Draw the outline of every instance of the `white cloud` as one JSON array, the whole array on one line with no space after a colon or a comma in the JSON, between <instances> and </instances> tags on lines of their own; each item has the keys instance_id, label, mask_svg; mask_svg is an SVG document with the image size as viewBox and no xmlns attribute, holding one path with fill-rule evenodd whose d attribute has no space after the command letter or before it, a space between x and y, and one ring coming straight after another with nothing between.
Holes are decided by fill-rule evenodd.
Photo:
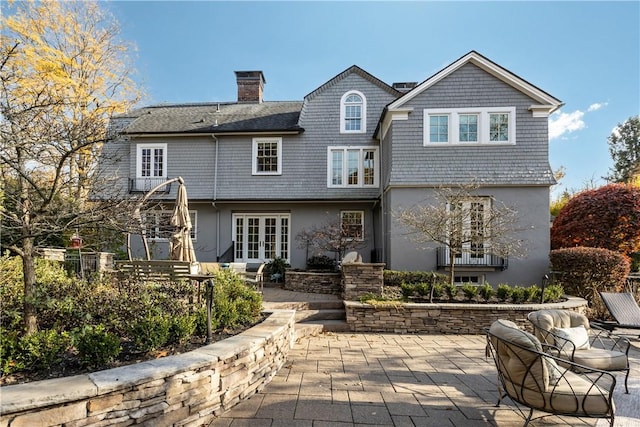
<instances>
[{"instance_id":1,"label":"white cloud","mask_svg":"<svg viewBox=\"0 0 640 427\"><path fill-rule=\"evenodd\" d=\"M551 115L549 119L549 139L552 140L560 137L567 133L569 133L583 129L586 126L583 120L584 112L577 110L570 113L557 112Z\"/></svg>"},{"instance_id":2,"label":"white cloud","mask_svg":"<svg viewBox=\"0 0 640 427\"><path fill-rule=\"evenodd\" d=\"M607 106L609 104L606 102L602 103L596 103L592 104L589 106L587 111L589 112L596 111L602 108Z\"/></svg>"}]
</instances>

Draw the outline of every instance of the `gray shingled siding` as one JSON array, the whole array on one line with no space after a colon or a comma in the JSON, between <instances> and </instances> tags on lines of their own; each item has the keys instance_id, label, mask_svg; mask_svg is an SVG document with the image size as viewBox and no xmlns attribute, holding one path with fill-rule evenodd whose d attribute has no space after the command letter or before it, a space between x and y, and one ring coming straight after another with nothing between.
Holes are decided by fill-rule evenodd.
<instances>
[{"instance_id":1,"label":"gray shingled siding","mask_svg":"<svg viewBox=\"0 0 640 427\"><path fill-rule=\"evenodd\" d=\"M282 175L274 176L252 176L252 137L228 137L220 136L220 160L218 172L218 186L217 197L222 200L257 199L261 200L322 199L372 199L379 195L379 188L362 189L327 188L327 146L364 145L378 145L372 136L383 108L393 99L388 93L369 81L354 73L336 83L306 102L300 124L306 131L299 135L283 135L282 164ZM359 90L367 97L367 132L363 134L339 134L340 100L343 94L350 90Z\"/></svg>"},{"instance_id":2,"label":"gray shingled siding","mask_svg":"<svg viewBox=\"0 0 640 427\"><path fill-rule=\"evenodd\" d=\"M404 105L414 109L407 121L394 121L393 126L393 162L391 174L391 184L435 184L459 183L475 179L485 183L531 185L550 185L553 181L548 159L548 118L534 118L528 109L535 101L471 64L467 64ZM471 146L423 147L423 108L495 107L516 106L516 146Z\"/></svg>"},{"instance_id":3,"label":"gray shingled siding","mask_svg":"<svg viewBox=\"0 0 640 427\"><path fill-rule=\"evenodd\" d=\"M98 197L109 198L113 196L118 197L126 197L128 194L129 165L130 149L129 142L123 139L119 139L110 141L103 145L99 163L99 174L106 177L110 188L96 188L92 189Z\"/></svg>"},{"instance_id":4,"label":"gray shingled siding","mask_svg":"<svg viewBox=\"0 0 640 427\"><path fill-rule=\"evenodd\" d=\"M129 177L136 178L136 158L138 144L167 143L166 171L167 179L182 177L185 182L189 200L212 200L213 192L215 153L215 146L213 137L180 137L131 138L129 154ZM159 198L175 199L177 185L173 183L170 194L164 195L157 194Z\"/></svg>"}]
</instances>

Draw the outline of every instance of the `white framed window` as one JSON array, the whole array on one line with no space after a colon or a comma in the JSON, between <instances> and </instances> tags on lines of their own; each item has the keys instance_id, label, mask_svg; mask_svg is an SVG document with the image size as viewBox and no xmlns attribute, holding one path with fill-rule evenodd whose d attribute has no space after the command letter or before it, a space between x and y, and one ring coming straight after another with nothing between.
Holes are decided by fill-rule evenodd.
<instances>
[{"instance_id":1,"label":"white framed window","mask_svg":"<svg viewBox=\"0 0 640 427\"><path fill-rule=\"evenodd\" d=\"M470 145L485 144L515 144L516 118L515 107L489 107L485 108L439 109L424 109L424 146L464 144Z\"/></svg>"},{"instance_id":2,"label":"white framed window","mask_svg":"<svg viewBox=\"0 0 640 427\"><path fill-rule=\"evenodd\" d=\"M377 187L379 180L379 170L378 147L372 146L360 147L340 146L338 147L328 147L328 169L327 183L328 187Z\"/></svg>"},{"instance_id":3,"label":"white framed window","mask_svg":"<svg viewBox=\"0 0 640 427\"><path fill-rule=\"evenodd\" d=\"M142 219L145 229L147 238L156 241L169 241L176 228L171 225L172 210L150 210L142 212ZM193 241L197 240L197 210L190 210L189 212L192 226L191 233L191 237Z\"/></svg>"},{"instance_id":4,"label":"white framed window","mask_svg":"<svg viewBox=\"0 0 640 427\"><path fill-rule=\"evenodd\" d=\"M167 143L156 143L154 144L138 144L136 156L136 175L135 190L141 190L148 191L167 179Z\"/></svg>"},{"instance_id":5,"label":"white framed window","mask_svg":"<svg viewBox=\"0 0 640 427\"><path fill-rule=\"evenodd\" d=\"M282 171L282 138L278 137L271 137L267 138L253 138L252 159L253 157L252 172L253 175L281 175Z\"/></svg>"},{"instance_id":6,"label":"white framed window","mask_svg":"<svg viewBox=\"0 0 640 427\"><path fill-rule=\"evenodd\" d=\"M346 93L341 97L340 114L340 133L366 133L366 98L361 92L354 90Z\"/></svg>"},{"instance_id":7,"label":"white framed window","mask_svg":"<svg viewBox=\"0 0 640 427\"><path fill-rule=\"evenodd\" d=\"M341 211L341 226L344 235L346 235L348 239L360 241L364 240L364 211Z\"/></svg>"},{"instance_id":8,"label":"white framed window","mask_svg":"<svg viewBox=\"0 0 640 427\"><path fill-rule=\"evenodd\" d=\"M469 283L476 285L481 285L485 283L484 275L480 274L466 274L454 275L454 283L458 285L463 285Z\"/></svg>"}]
</instances>

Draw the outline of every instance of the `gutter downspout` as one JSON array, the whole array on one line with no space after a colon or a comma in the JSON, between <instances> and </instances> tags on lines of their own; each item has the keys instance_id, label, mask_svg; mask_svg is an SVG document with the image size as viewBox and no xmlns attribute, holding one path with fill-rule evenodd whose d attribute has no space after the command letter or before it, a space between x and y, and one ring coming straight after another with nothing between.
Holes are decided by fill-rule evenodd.
<instances>
[{"instance_id":1,"label":"gutter downspout","mask_svg":"<svg viewBox=\"0 0 640 427\"><path fill-rule=\"evenodd\" d=\"M214 141L215 147L214 173L213 194L212 206L216 212L216 261L219 261L220 251L220 213L216 205L217 195L217 188L218 166L218 151L219 142L217 138L213 132L211 136Z\"/></svg>"}]
</instances>

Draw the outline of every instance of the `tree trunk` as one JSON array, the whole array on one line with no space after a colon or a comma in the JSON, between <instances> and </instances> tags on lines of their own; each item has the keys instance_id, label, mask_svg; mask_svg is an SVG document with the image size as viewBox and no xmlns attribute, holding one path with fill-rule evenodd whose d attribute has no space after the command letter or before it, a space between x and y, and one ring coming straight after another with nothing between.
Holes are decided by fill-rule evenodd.
<instances>
[{"instance_id":1,"label":"tree trunk","mask_svg":"<svg viewBox=\"0 0 640 427\"><path fill-rule=\"evenodd\" d=\"M449 281L451 285L453 285L455 276L454 272L455 258L455 254L454 252L450 247L449 252L450 269L449 274Z\"/></svg>"},{"instance_id":2,"label":"tree trunk","mask_svg":"<svg viewBox=\"0 0 640 427\"><path fill-rule=\"evenodd\" d=\"M29 335L37 331L37 318L34 304L36 297L36 279L34 253L33 238L25 238L23 242L23 252L22 256L23 266L24 292L23 308L24 312L23 322L25 334Z\"/></svg>"}]
</instances>

